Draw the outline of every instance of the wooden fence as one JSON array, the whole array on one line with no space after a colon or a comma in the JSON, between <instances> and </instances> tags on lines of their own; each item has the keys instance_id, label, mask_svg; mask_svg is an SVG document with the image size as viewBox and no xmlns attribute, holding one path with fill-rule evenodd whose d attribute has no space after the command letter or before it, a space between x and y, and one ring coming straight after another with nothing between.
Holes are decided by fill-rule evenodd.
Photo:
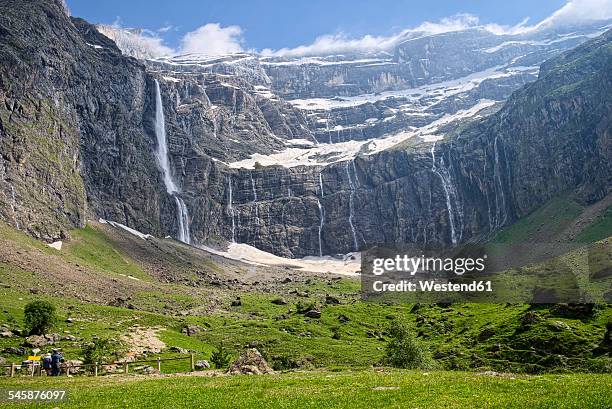
<instances>
[{"instance_id":1,"label":"wooden fence","mask_svg":"<svg viewBox=\"0 0 612 409\"><path fill-rule=\"evenodd\" d=\"M90 369L90 371L85 371L85 374L92 374L97 377L103 369L108 367L123 368L122 373L129 374L130 369L130 365L154 363L158 372L161 374L162 362L184 360L190 359L190 370L195 372L195 357L193 353L187 356L168 358L160 358L144 360L115 362L106 364L99 363L87 364L78 364L76 365L68 363L62 365L60 375L71 375L71 371L82 369ZM19 369L25 366L28 370L27 376L42 376L44 372L40 361L34 361L29 364L17 364L13 363L9 365L0 365L0 368L9 368L8 376L14 377ZM3 370L2 373L7 372Z\"/></svg>"}]
</instances>

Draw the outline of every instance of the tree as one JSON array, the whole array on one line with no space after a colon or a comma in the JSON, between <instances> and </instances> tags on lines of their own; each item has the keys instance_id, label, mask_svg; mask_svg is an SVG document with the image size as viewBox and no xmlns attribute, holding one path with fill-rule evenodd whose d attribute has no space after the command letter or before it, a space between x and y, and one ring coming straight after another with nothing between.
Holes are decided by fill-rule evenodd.
<instances>
[{"instance_id":1,"label":"tree","mask_svg":"<svg viewBox=\"0 0 612 409\"><path fill-rule=\"evenodd\" d=\"M43 335L53 327L57 321L57 318L54 305L46 301L34 301L27 304L24 309L24 324L29 331L30 335Z\"/></svg>"},{"instance_id":2,"label":"tree","mask_svg":"<svg viewBox=\"0 0 612 409\"><path fill-rule=\"evenodd\" d=\"M220 369L224 368L228 366L231 358L231 353L225 349L225 348L222 342L218 347L212 354L210 360L215 366L215 368Z\"/></svg>"},{"instance_id":3,"label":"tree","mask_svg":"<svg viewBox=\"0 0 612 409\"><path fill-rule=\"evenodd\" d=\"M402 321L394 319L388 331L391 338L387 344L386 351L385 362L393 367L409 369L434 369L435 363L427 347L416 338L408 326Z\"/></svg>"},{"instance_id":4,"label":"tree","mask_svg":"<svg viewBox=\"0 0 612 409\"><path fill-rule=\"evenodd\" d=\"M106 364L111 363L120 358L123 352L124 347L119 341L108 339L94 339L92 342L81 345L81 350L83 358L83 362L86 364L96 364L94 363Z\"/></svg>"}]
</instances>

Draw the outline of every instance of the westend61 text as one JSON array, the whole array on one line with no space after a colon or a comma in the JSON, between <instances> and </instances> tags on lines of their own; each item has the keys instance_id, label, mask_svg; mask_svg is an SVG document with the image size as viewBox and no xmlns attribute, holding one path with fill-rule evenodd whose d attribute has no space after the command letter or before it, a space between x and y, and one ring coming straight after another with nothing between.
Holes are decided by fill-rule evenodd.
<instances>
[{"instance_id":1,"label":"westend61 text","mask_svg":"<svg viewBox=\"0 0 612 409\"><path fill-rule=\"evenodd\" d=\"M375 292L461 292L493 292L491 281L473 281L469 283L454 283L450 282L444 283L438 283L433 280L421 280L416 282L412 281L403 280L395 283L385 283L382 281L374 281L372 287Z\"/></svg>"}]
</instances>

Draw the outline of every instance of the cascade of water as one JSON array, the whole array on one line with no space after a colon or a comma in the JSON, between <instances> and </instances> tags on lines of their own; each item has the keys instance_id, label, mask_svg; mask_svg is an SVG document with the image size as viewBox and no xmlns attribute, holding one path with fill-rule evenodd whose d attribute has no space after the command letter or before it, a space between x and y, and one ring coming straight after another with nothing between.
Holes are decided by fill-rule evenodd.
<instances>
[{"instance_id":1,"label":"cascade of water","mask_svg":"<svg viewBox=\"0 0 612 409\"><path fill-rule=\"evenodd\" d=\"M169 161L167 141L165 126L165 120L159 82L155 78L156 102L156 112L155 131L157 143L156 159L162 171L163 178L167 193L173 196L177 205L177 217L179 226L178 239L185 243L190 244L189 213L186 205L183 200L179 195L180 191L173 179Z\"/></svg>"},{"instance_id":2,"label":"cascade of water","mask_svg":"<svg viewBox=\"0 0 612 409\"><path fill-rule=\"evenodd\" d=\"M354 169L354 161L347 161L345 167L346 165L346 170L348 179L350 192L349 195L349 216L348 221L351 229L355 251L359 250L357 238L356 234L356 230L353 223L354 215L354 195L356 186L351 177L350 164L352 163ZM356 178L356 172L355 175Z\"/></svg>"},{"instance_id":3,"label":"cascade of water","mask_svg":"<svg viewBox=\"0 0 612 409\"><path fill-rule=\"evenodd\" d=\"M231 218L232 236L232 243L236 243L236 233L235 214L233 206L233 194L232 181L231 177L228 177L228 212Z\"/></svg>"},{"instance_id":4,"label":"cascade of water","mask_svg":"<svg viewBox=\"0 0 612 409\"><path fill-rule=\"evenodd\" d=\"M16 206L17 208L16 201L16 196L14 187L11 183L11 196L12 198L11 207L13 215L15 226L17 230L20 230L20 227L19 222L17 218L17 211Z\"/></svg>"},{"instance_id":5,"label":"cascade of water","mask_svg":"<svg viewBox=\"0 0 612 409\"><path fill-rule=\"evenodd\" d=\"M256 186L254 180L252 176L252 173L249 173L252 188L253 198L253 205L255 210L255 214L257 219L259 218L258 211L257 200L257 195Z\"/></svg>"},{"instance_id":6,"label":"cascade of water","mask_svg":"<svg viewBox=\"0 0 612 409\"><path fill-rule=\"evenodd\" d=\"M436 164L435 151L435 147L436 143L434 143L431 150L432 162L432 166L431 170L440 178L442 184L446 199L446 203L449 220L450 227L451 231L451 238L452 244L457 244L457 236L455 228L455 221L452 204L451 193L451 185L449 181L437 167Z\"/></svg>"},{"instance_id":7,"label":"cascade of water","mask_svg":"<svg viewBox=\"0 0 612 409\"><path fill-rule=\"evenodd\" d=\"M322 198L324 195L323 185L322 176L322 172L320 172L319 175L319 180L320 194Z\"/></svg>"},{"instance_id":8,"label":"cascade of water","mask_svg":"<svg viewBox=\"0 0 612 409\"><path fill-rule=\"evenodd\" d=\"M179 240L185 243L190 244L190 229L188 221L188 211L186 205L182 199L178 195L174 195L175 201L177 205L178 212L179 232Z\"/></svg>"},{"instance_id":9,"label":"cascade of water","mask_svg":"<svg viewBox=\"0 0 612 409\"><path fill-rule=\"evenodd\" d=\"M501 197L501 209L498 203L497 203L496 208L496 226L498 227L504 224L507 218L504 193L503 186L501 178L501 173L499 160L498 143L498 137L496 136L494 140L494 178L497 182L496 193L496 202L498 201L498 193ZM503 220L500 220L503 215Z\"/></svg>"},{"instance_id":10,"label":"cascade of water","mask_svg":"<svg viewBox=\"0 0 612 409\"><path fill-rule=\"evenodd\" d=\"M319 211L320 221L318 231L319 252L319 256L321 257L323 256L322 249L322 231L324 224L324 210L319 199L317 199L317 203Z\"/></svg>"}]
</instances>

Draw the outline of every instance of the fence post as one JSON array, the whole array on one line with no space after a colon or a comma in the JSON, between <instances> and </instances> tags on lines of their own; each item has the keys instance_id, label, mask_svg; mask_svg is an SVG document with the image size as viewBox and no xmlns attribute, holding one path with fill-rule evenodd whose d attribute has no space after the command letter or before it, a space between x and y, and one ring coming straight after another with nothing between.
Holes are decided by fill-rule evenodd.
<instances>
[{"instance_id":1,"label":"fence post","mask_svg":"<svg viewBox=\"0 0 612 409\"><path fill-rule=\"evenodd\" d=\"M158 355L157 360L157 369L160 374L161 374L161 359Z\"/></svg>"},{"instance_id":2,"label":"fence post","mask_svg":"<svg viewBox=\"0 0 612 409\"><path fill-rule=\"evenodd\" d=\"M98 362L95 362L94 367L94 376L97 377L98 375Z\"/></svg>"},{"instance_id":3,"label":"fence post","mask_svg":"<svg viewBox=\"0 0 612 409\"><path fill-rule=\"evenodd\" d=\"M190 356L191 366L191 370L192 372L195 371L195 364L194 355L192 352Z\"/></svg>"},{"instance_id":4,"label":"fence post","mask_svg":"<svg viewBox=\"0 0 612 409\"><path fill-rule=\"evenodd\" d=\"M34 362L32 362L31 367L31 376L34 377L35 370L35 366Z\"/></svg>"},{"instance_id":5,"label":"fence post","mask_svg":"<svg viewBox=\"0 0 612 409\"><path fill-rule=\"evenodd\" d=\"M67 363L66 366L66 376L70 376L70 364Z\"/></svg>"},{"instance_id":6,"label":"fence post","mask_svg":"<svg viewBox=\"0 0 612 409\"><path fill-rule=\"evenodd\" d=\"M127 374L128 374L129 370L129 365L126 361L125 363L124 366L124 373Z\"/></svg>"},{"instance_id":7,"label":"fence post","mask_svg":"<svg viewBox=\"0 0 612 409\"><path fill-rule=\"evenodd\" d=\"M13 377L15 376L15 364L13 363L11 363L10 376Z\"/></svg>"}]
</instances>

